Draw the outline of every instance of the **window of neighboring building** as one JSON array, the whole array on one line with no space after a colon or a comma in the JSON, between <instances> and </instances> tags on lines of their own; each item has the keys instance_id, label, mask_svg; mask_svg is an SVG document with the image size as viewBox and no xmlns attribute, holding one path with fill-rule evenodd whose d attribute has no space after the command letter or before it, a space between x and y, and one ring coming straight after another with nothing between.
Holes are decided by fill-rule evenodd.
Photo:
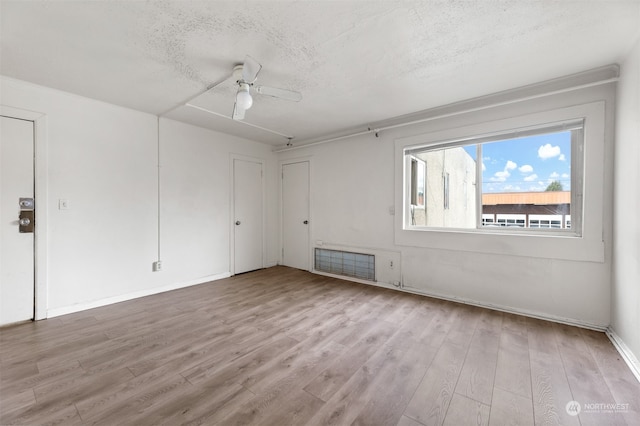
<instances>
[{"instance_id":1,"label":"window of neighboring building","mask_svg":"<svg viewBox=\"0 0 640 426\"><path fill-rule=\"evenodd\" d=\"M449 177L450 177L448 172L444 172L443 175L443 209L448 211L449 207L449 198L450 194L449 189L450 191L449 182Z\"/></svg>"},{"instance_id":2,"label":"window of neighboring building","mask_svg":"<svg viewBox=\"0 0 640 426\"><path fill-rule=\"evenodd\" d=\"M426 176L426 164L424 160L412 156L410 165L411 185L410 204L411 224L415 225L424 221L425 209Z\"/></svg>"},{"instance_id":3,"label":"window of neighboring building","mask_svg":"<svg viewBox=\"0 0 640 426\"><path fill-rule=\"evenodd\" d=\"M578 223L571 223L571 214L581 218L582 204L582 189L575 183L582 182L582 163L584 119L557 123L456 140L450 140L424 146L412 146L404 149L406 173L410 175L405 181L408 186L407 191L411 196L407 210L411 212L405 221L405 229L434 228L471 229L498 231L507 229L511 232L558 232L573 235L581 235ZM420 214L416 214L416 206L420 206Z\"/></svg>"}]
</instances>

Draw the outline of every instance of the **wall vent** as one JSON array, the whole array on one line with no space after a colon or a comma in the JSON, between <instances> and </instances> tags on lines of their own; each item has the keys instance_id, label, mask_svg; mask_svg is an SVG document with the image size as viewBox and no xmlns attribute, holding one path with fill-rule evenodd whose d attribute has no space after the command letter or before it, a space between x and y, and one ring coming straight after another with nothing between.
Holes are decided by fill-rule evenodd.
<instances>
[{"instance_id":1,"label":"wall vent","mask_svg":"<svg viewBox=\"0 0 640 426\"><path fill-rule=\"evenodd\" d=\"M357 278L371 281L375 281L375 255L320 248L315 248L315 270L323 272Z\"/></svg>"}]
</instances>

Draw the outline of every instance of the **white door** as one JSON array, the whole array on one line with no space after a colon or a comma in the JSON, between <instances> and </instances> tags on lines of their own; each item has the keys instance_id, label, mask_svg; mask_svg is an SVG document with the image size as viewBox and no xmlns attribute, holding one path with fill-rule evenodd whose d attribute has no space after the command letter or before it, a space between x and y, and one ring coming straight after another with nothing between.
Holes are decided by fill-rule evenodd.
<instances>
[{"instance_id":1,"label":"white door","mask_svg":"<svg viewBox=\"0 0 640 426\"><path fill-rule=\"evenodd\" d=\"M0 120L0 326L34 318L34 233L19 233L20 198L34 198L34 137L33 122L2 116Z\"/></svg>"},{"instance_id":2,"label":"white door","mask_svg":"<svg viewBox=\"0 0 640 426\"><path fill-rule=\"evenodd\" d=\"M309 172L309 161L288 164L283 164L282 169L282 208L283 234L282 238L283 244L283 265L309 271Z\"/></svg>"},{"instance_id":3,"label":"white door","mask_svg":"<svg viewBox=\"0 0 640 426\"><path fill-rule=\"evenodd\" d=\"M263 268L263 218L262 163L234 158L233 168L234 168L234 272L236 274Z\"/></svg>"}]
</instances>

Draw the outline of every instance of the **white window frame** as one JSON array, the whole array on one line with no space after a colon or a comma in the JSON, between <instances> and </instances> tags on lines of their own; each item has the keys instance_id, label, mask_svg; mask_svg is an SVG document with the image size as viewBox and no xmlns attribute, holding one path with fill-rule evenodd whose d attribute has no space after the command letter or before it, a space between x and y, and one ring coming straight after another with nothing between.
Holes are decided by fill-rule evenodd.
<instances>
[{"instance_id":1,"label":"white window frame","mask_svg":"<svg viewBox=\"0 0 640 426\"><path fill-rule=\"evenodd\" d=\"M416 152L427 152L450 148L472 146L476 148L476 158L482 158L483 144L508 140L513 140L514 145L518 143L515 139L521 137L549 134L565 131L572 131L571 138L571 209L577 217L581 217L583 190L581 182L583 182L584 126L583 118L566 122L548 123L528 128L511 129L497 134L483 135L478 135L473 138L465 138L461 140L455 140L441 141L435 144L412 146L405 148L405 155L413 159L417 159ZM581 228L574 225L574 229L565 229L545 227L522 228L516 229L515 225L504 225L499 228L493 226L488 229L483 226L482 207L482 189L483 179L481 167L476 167L475 185L476 201L476 229L486 232L554 233L579 237L581 233ZM445 171L442 176L444 201L443 210L449 210L449 172ZM423 228L432 229L437 228L432 226L415 225L405 216L404 229L419 229ZM408 175L406 181L409 186L409 191L413 193L412 181ZM443 227L444 230L455 229L451 227ZM405 170L405 173L412 173L412 170ZM459 228L465 230L470 230L475 228ZM495 224L504 222L495 221Z\"/></svg>"},{"instance_id":2,"label":"white window frame","mask_svg":"<svg viewBox=\"0 0 640 426\"><path fill-rule=\"evenodd\" d=\"M605 126L605 101L596 101L583 104L531 113L513 117L478 123L478 118L469 121L476 124L466 125L457 125L452 121L451 126L434 132L402 138L395 140L395 208L394 235L396 245L461 251L465 251L571 260L604 262L603 221L604 210ZM405 199L408 191L405 176L405 151L418 146L436 146L444 141L474 139L481 135L506 133L513 130L579 119L584 119L584 133L583 152L572 153L572 157L583 157L582 174L575 174L579 179L572 183L572 192L576 192L578 199L572 199L572 204L582 204L581 218L577 216L572 205L572 228L581 223L581 233L570 232L558 233L530 232L511 232L507 229L500 232L494 227L472 229L414 228L405 226ZM579 195L577 188L583 188Z\"/></svg>"}]
</instances>

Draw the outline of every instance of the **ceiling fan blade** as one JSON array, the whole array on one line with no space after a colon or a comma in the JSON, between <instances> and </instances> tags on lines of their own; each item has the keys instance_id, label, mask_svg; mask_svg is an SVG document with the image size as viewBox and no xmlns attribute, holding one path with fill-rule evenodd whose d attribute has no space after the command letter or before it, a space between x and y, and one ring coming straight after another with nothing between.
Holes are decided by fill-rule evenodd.
<instances>
[{"instance_id":1,"label":"ceiling fan blade","mask_svg":"<svg viewBox=\"0 0 640 426\"><path fill-rule=\"evenodd\" d=\"M259 94L278 98L296 102L300 101L302 98L302 94L298 92L277 88L265 86L254 86L254 88Z\"/></svg>"},{"instance_id":2,"label":"ceiling fan blade","mask_svg":"<svg viewBox=\"0 0 640 426\"><path fill-rule=\"evenodd\" d=\"M248 83L252 83L256 80L257 76L263 66L250 56L246 55L244 63L242 69L242 77L244 81Z\"/></svg>"},{"instance_id":3,"label":"ceiling fan blade","mask_svg":"<svg viewBox=\"0 0 640 426\"><path fill-rule=\"evenodd\" d=\"M243 120L245 116L245 109L242 108L238 106L237 102L235 103L234 104L234 108L232 116L233 121L234 120Z\"/></svg>"}]
</instances>

